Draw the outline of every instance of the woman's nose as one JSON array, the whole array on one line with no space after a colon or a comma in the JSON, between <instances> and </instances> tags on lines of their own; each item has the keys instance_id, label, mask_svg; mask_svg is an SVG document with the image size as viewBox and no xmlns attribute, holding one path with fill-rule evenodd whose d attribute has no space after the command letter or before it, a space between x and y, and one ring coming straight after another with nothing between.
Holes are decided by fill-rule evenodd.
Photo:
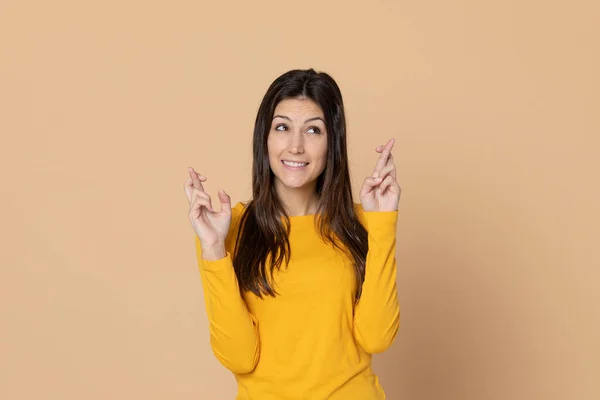
<instances>
[{"instance_id":1,"label":"woman's nose","mask_svg":"<svg viewBox=\"0 0 600 400\"><path fill-rule=\"evenodd\" d=\"M304 152L304 135L301 133L294 133L291 138L289 149L290 153L295 154L303 154Z\"/></svg>"}]
</instances>

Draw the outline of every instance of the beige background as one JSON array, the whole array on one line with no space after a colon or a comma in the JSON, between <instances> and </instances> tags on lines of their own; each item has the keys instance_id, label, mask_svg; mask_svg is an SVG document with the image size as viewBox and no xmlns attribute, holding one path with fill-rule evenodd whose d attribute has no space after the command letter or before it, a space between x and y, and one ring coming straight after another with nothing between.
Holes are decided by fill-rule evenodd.
<instances>
[{"instance_id":1,"label":"beige background","mask_svg":"<svg viewBox=\"0 0 600 400\"><path fill-rule=\"evenodd\" d=\"M354 192L375 163L374 147L392 136L397 139L395 157L403 190L398 231L399 288L402 307L401 333L392 348L374 361L390 399L570 399L600 399L600 291L599 94L600 7L596 1L311 1L291 2L101 1L8 1L0 3L0 180L1 184L0 399L234 399L234 379L212 356L183 184L188 165L209 176L209 191L226 188L236 202L250 195L251 131L258 104L270 82L287 69L312 67L331 73L341 86L347 106Z\"/></svg>"}]
</instances>

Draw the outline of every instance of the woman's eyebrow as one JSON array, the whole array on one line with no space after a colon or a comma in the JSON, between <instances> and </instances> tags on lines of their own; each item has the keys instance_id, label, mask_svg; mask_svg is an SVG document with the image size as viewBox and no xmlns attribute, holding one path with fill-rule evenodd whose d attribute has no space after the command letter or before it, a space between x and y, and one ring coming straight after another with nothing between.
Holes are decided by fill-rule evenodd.
<instances>
[{"instance_id":1,"label":"woman's eyebrow","mask_svg":"<svg viewBox=\"0 0 600 400\"><path fill-rule=\"evenodd\" d=\"M306 120L305 119L305 123L306 123L316 120L320 120L324 123L326 122L322 119L324 118L318 117L312 117L314 118L310 118Z\"/></svg>"},{"instance_id":2,"label":"woman's eyebrow","mask_svg":"<svg viewBox=\"0 0 600 400\"><path fill-rule=\"evenodd\" d=\"M317 116L317 117L310 118L304 121L304 123L307 123L316 120L320 120L324 123L325 123L324 119L320 117ZM283 115L275 115L272 119L279 118L285 119L290 121L292 120L288 117Z\"/></svg>"}]
</instances>

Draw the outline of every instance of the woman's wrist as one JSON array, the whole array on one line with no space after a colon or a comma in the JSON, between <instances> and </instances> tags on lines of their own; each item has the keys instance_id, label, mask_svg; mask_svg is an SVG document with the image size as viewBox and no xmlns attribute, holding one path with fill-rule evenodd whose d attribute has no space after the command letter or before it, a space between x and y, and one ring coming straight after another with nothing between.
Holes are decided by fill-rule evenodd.
<instances>
[{"instance_id":1,"label":"woman's wrist","mask_svg":"<svg viewBox=\"0 0 600 400\"><path fill-rule=\"evenodd\" d=\"M209 261L216 261L225 258L227 254L225 248L224 244L219 244L207 246L202 246L202 259Z\"/></svg>"}]
</instances>

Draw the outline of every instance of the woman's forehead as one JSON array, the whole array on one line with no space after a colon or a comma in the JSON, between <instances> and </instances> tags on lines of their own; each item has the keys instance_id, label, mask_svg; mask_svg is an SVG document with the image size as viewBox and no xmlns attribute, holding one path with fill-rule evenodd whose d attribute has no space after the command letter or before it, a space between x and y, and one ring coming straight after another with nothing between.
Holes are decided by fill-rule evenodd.
<instances>
[{"instance_id":1,"label":"woman's forehead","mask_svg":"<svg viewBox=\"0 0 600 400\"><path fill-rule=\"evenodd\" d=\"M293 120L292 116L305 116L309 114L316 117L318 116L323 117L323 111L319 105L311 99L305 98L292 98L288 99L285 99L279 102L275 108L274 112L274 116L281 115L286 116Z\"/></svg>"}]
</instances>

